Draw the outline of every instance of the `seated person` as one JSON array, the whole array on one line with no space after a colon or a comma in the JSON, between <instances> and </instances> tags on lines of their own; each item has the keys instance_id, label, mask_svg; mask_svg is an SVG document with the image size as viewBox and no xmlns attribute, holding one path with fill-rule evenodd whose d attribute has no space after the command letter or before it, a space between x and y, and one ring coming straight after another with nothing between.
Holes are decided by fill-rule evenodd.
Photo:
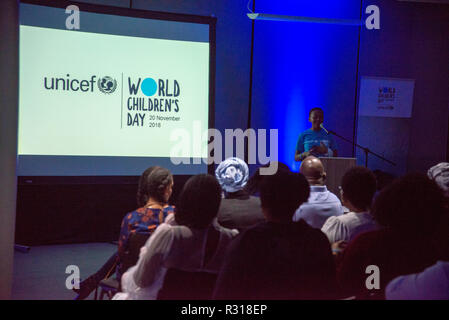
<instances>
[{"instance_id":1,"label":"seated person","mask_svg":"<svg viewBox=\"0 0 449 320\"><path fill-rule=\"evenodd\" d=\"M152 167L146 170L150 171L140 179L139 184L143 186L138 189L138 203L143 204L143 206L125 215L122 222L118 244L118 253L119 257L125 253L127 249L127 242L131 233L147 233L152 234L159 225L164 222L167 216L174 212L174 207L168 205L168 201L172 193L173 183L173 177L169 170L161 167ZM117 269L118 279L120 279L122 274L126 271L121 263L119 258Z\"/></svg>"},{"instance_id":2,"label":"seated person","mask_svg":"<svg viewBox=\"0 0 449 320\"><path fill-rule=\"evenodd\" d=\"M422 272L399 276L391 281L387 286L385 292L386 299L393 300L449 300L449 240L448 236L449 232L449 217L447 214L443 217L435 234L435 238L434 242L436 247L441 249L441 253L440 260L435 264L427 268ZM449 163L443 162L430 168L427 173L428 177L436 182L438 186L442 189L447 199L449 195Z\"/></svg>"},{"instance_id":3,"label":"seated person","mask_svg":"<svg viewBox=\"0 0 449 320\"><path fill-rule=\"evenodd\" d=\"M80 283L80 289L72 289L78 293L77 300L85 299L98 285L101 280L105 278L110 271L117 265L116 272L116 276L119 281L121 276L126 270L121 258L127 250L129 235L136 232L152 234L157 226L163 222L166 217L174 211L173 207L168 205L168 200L171 196L173 184L173 178L169 170L156 166L148 168L144 171L139 180L137 194L137 203L138 209L126 214L122 221L118 244L118 252L112 255L109 259L96 273Z\"/></svg>"},{"instance_id":4,"label":"seated person","mask_svg":"<svg viewBox=\"0 0 449 320\"><path fill-rule=\"evenodd\" d=\"M166 222L160 225L142 248L137 264L129 269L122 277L122 292L115 295L114 299L118 300L125 299L133 300L150 299L157 299L159 291L163 288L166 274L171 269L195 272L207 272L216 275L223 261L225 251L232 238L237 235L237 231L223 228L212 223L217 214L221 199L221 188L214 176L201 174L191 177L184 186L178 200L178 204L175 214L169 217ZM207 243L212 234L216 234L217 243L213 252L207 252Z\"/></svg>"},{"instance_id":5,"label":"seated person","mask_svg":"<svg viewBox=\"0 0 449 320\"><path fill-rule=\"evenodd\" d=\"M244 231L231 243L223 266L220 271L214 293L214 299L328 299L334 297L336 281L335 276L335 267L329 243L326 237L320 230L312 228L302 220L293 223L292 218L294 211L309 197L309 184L302 174L279 170L276 174L262 178L260 189L262 210L267 221Z\"/></svg>"},{"instance_id":6,"label":"seated person","mask_svg":"<svg viewBox=\"0 0 449 320\"><path fill-rule=\"evenodd\" d=\"M373 217L383 228L358 235L347 247L342 254L341 262L338 268L338 279L341 286L347 295L354 295L360 299L384 299L385 286L392 280L398 276L421 272L441 260L447 260L447 256L442 249L447 246L447 229L448 213L445 207L445 198L441 189L423 174L407 174L381 191L374 202L372 210ZM379 289L368 289L366 285L367 276L366 268L371 265L379 267Z\"/></svg>"},{"instance_id":7,"label":"seated person","mask_svg":"<svg viewBox=\"0 0 449 320\"><path fill-rule=\"evenodd\" d=\"M337 196L328 190L324 183L326 176L323 165L319 159L313 156L309 156L303 160L300 167L300 171L307 179L310 185L310 195L308 201L302 204L296 211L293 217L293 221L298 221L299 219L303 219L312 227L321 229L327 219L332 216L338 216L343 214L343 208L339 199Z\"/></svg>"},{"instance_id":8,"label":"seated person","mask_svg":"<svg viewBox=\"0 0 449 320\"><path fill-rule=\"evenodd\" d=\"M290 171L290 169L285 163L277 161L273 161L259 167L249 179L244 188L244 189L249 195L253 195L260 198L260 185L262 181L263 177L267 176L263 174L261 174L261 169L273 166L277 168L278 172L279 170Z\"/></svg>"},{"instance_id":9,"label":"seated person","mask_svg":"<svg viewBox=\"0 0 449 320\"><path fill-rule=\"evenodd\" d=\"M243 189L248 180L249 170L247 164L242 160L238 158L228 158L220 163L215 172L216 177L222 188L224 197L221 202L220 208L217 216L217 220L219 224L227 228L241 230L265 220L260 207L260 199L250 195Z\"/></svg>"},{"instance_id":10,"label":"seated person","mask_svg":"<svg viewBox=\"0 0 449 320\"><path fill-rule=\"evenodd\" d=\"M371 202L376 191L376 180L374 175L368 168L357 166L348 170L344 175L342 179L341 192L341 197L343 205L349 209L349 213L337 216L333 216L327 219L321 230L326 234L330 242L334 243L342 240L347 241L351 240L361 232L368 231L378 228L377 224L370 213Z\"/></svg>"}]
</instances>

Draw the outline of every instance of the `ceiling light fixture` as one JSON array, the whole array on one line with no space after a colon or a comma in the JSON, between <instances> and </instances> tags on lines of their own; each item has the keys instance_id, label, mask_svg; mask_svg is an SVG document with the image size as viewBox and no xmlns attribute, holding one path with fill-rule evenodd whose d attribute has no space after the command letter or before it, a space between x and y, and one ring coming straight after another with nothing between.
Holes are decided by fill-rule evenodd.
<instances>
[{"instance_id":1,"label":"ceiling light fixture","mask_svg":"<svg viewBox=\"0 0 449 320\"><path fill-rule=\"evenodd\" d=\"M247 16L252 20L258 20L279 21L298 22L315 23L341 25L355 26L359 26L363 25L363 21L359 20L345 19L321 18L315 17L293 16L280 15L261 13L247 13Z\"/></svg>"}]
</instances>

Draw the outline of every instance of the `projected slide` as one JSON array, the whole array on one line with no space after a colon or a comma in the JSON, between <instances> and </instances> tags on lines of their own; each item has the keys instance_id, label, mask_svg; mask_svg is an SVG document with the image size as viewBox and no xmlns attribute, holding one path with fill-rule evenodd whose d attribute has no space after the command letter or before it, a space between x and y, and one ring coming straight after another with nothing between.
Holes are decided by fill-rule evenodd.
<instances>
[{"instance_id":1,"label":"projected slide","mask_svg":"<svg viewBox=\"0 0 449 320\"><path fill-rule=\"evenodd\" d=\"M177 127L190 127L194 120L199 121L207 128L208 102L208 60L209 48L207 43L199 43L130 37L68 31L25 26L21 26L21 78L19 154L45 155L142 156L169 157L171 145L169 141L170 132ZM201 157L201 154L190 154L194 157Z\"/></svg>"},{"instance_id":2,"label":"projected slide","mask_svg":"<svg viewBox=\"0 0 449 320\"><path fill-rule=\"evenodd\" d=\"M200 124L205 131L209 124L209 63L210 49L208 35L208 25L201 25L202 29L189 29L189 23L114 16L87 12L82 18L90 19L89 30L70 30L49 27L33 17L28 24L21 20L20 33L20 89L18 154L19 158L19 175L51 175L55 166L47 166L43 162L58 164L54 175L87 175L91 174L122 175L140 174L150 163L169 166L171 152L176 142L170 140L171 133L177 128L191 130L194 123ZM207 156L206 142L204 148L190 150L185 156L192 158L203 158ZM152 34L136 34L131 31L134 24L144 28L150 27ZM26 5L41 10L53 10L53 15L61 14L61 9ZM104 28L104 18L114 23L111 28ZM155 27L165 27L165 32L160 32ZM182 39L184 27L187 40ZM25 17L28 9L22 5ZM194 30L200 30L197 37Z\"/></svg>"}]
</instances>

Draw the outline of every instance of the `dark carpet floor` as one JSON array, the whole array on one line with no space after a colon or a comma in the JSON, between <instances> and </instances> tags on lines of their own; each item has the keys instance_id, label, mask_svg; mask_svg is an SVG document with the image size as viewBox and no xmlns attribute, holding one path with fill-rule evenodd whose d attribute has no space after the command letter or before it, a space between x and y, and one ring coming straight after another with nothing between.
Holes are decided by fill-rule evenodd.
<instances>
[{"instance_id":1,"label":"dark carpet floor","mask_svg":"<svg viewBox=\"0 0 449 320\"><path fill-rule=\"evenodd\" d=\"M66 288L66 280L69 275L65 273L67 266L72 265L78 266L80 271L80 278L84 279L98 270L117 249L117 245L109 243L87 243L81 244L42 246L31 247L31 250L27 253L15 251L14 256L13 288L11 298L14 300L70 300L75 298L76 294L71 290ZM88 299L93 299L93 293L87 298Z\"/></svg>"}]
</instances>

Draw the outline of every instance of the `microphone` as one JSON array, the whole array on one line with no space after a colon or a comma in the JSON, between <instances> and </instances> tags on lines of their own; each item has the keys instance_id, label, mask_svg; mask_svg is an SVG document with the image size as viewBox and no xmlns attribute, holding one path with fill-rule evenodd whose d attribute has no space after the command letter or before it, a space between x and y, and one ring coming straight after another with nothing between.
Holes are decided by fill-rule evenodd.
<instances>
[{"instance_id":1,"label":"microphone","mask_svg":"<svg viewBox=\"0 0 449 320\"><path fill-rule=\"evenodd\" d=\"M322 128L328 135L329 133L329 131L324 127L322 123L320 124L320 128Z\"/></svg>"}]
</instances>

